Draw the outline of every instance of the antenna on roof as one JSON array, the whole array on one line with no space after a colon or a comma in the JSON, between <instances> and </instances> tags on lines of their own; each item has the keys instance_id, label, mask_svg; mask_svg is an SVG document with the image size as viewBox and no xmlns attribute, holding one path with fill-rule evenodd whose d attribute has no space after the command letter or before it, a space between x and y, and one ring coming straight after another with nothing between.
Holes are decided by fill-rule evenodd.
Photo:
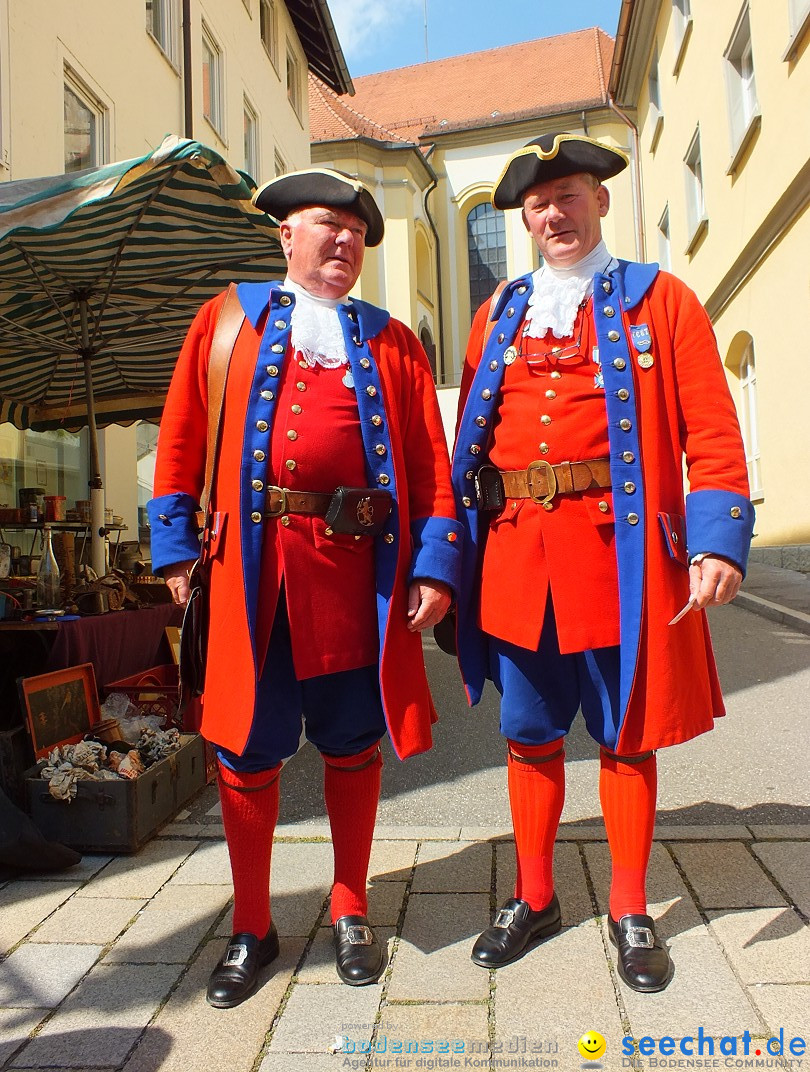
<instances>
[{"instance_id":1,"label":"antenna on roof","mask_svg":"<svg viewBox=\"0 0 810 1072\"><path fill-rule=\"evenodd\" d=\"M428 52L428 21L427 4L428 0L423 0L424 22L424 34L425 56L425 62L428 62L429 57Z\"/></svg>"}]
</instances>

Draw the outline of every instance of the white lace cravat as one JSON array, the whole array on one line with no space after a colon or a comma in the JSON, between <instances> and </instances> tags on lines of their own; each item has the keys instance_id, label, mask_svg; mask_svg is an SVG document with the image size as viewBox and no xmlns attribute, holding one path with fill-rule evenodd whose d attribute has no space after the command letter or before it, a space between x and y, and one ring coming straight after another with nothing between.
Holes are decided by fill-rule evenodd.
<instances>
[{"instance_id":1,"label":"white lace cravat","mask_svg":"<svg viewBox=\"0 0 810 1072\"><path fill-rule=\"evenodd\" d=\"M530 298L524 322L524 334L533 338L543 338L549 330L557 339L568 338L573 332L579 307L592 292L593 278L596 273L606 271L616 263L602 240L589 254L570 268L556 268L544 263L533 275L533 292Z\"/></svg>"},{"instance_id":2,"label":"white lace cravat","mask_svg":"<svg viewBox=\"0 0 810 1072\"><path fill-rule=\"evenodd\" d=\"M336 299L323 298L314 295L287 276L281 288L296 294L296 301L291 318L291 338L295 352L301 352L310 366L319 365L325 368L335 368L348 363L345 342L337 311L337 306L347 301L348 294Z\"/></svg>"}]
</instances>

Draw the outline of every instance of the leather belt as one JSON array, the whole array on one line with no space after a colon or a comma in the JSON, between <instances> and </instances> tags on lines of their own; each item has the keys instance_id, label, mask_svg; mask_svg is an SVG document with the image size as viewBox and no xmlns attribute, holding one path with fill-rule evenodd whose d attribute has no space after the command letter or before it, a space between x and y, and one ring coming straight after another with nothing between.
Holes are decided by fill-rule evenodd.
<instances>
[{"instance_id":1,"label":"leather belt","mask_svg":"<svg viewBox=\"0 0 810 1072\"><path fill-rule=\"evenodd\" d=\"M542 460L532 461L526 470L501 472L505 498L530 498L539 503L550 502L556 495L577 493L593 488L611 487L610 458L601 458L586 461L564 462L554 465Z\"/></svg>"},{"instance_id":2,"label":"leather belt","mask_svg":"<svg viewBox=\"0 0 810 1072\"><path fill-rule=\"evenodd\" d=\"M326 513L333 498L333 493L322 493L299 491L294 491L276 486L268 486L266 490L265 509L265 517L277 517L283 514L304 514L325 517Z\"/></svg>"}]
</instances>

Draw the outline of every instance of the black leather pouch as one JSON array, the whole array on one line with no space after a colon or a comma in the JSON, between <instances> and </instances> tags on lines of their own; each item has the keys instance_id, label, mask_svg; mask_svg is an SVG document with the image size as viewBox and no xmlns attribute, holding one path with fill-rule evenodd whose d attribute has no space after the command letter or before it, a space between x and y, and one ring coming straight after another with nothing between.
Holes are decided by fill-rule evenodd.
<instances>
[{"instance_id":1,"label":"black leather pouch","mask_svg":"<svg viewBox=\"0 0 810 1072\"><path fill-rule=\"evenodd\" d=\"M505 506L505 497L503 483L500 473L493 465L483 465L476 474L474 482L477 503L480 510L497 512L501 512Z\"/></svg>"},{"instance_id":2,"label":"black leather pouch","mask_svg":"<svg viewBox=\"0 0 810 1072\"><path fill-rule=\"evenodd\" d=\"M390 492L371 488L352 488L341 486L335 490L325 516L326 526L336 533L342 534L375 536L381 534L392 508L392 496Z\"/></svg>"},{"instance_id":3,"label":"black leather pouch","mask_svg":"<svg viewBox=\"0 0 810 1072\"><path fill-rule=\"evenodd\" d=\"M204 685L208 636L209 612L209 584L207 564L197 561L191 571L189 582L190 591L182 622L179 665L180 695L179 709L182 713L191 701L202 694Z\"/></svg>"}]
</instances>

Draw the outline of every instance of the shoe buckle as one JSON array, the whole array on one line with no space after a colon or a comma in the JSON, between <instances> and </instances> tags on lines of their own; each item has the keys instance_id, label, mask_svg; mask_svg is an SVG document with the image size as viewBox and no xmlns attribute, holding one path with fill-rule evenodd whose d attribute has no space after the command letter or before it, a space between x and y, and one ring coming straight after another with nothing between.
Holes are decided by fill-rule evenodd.
<instances>
[{"instance_id":1,"label":"shoe buckle","mask_svg":"<svg viewBox=\"0 0 810 1072\"><path fill-rule=\"evenodd\" d=\"M361 945L368 946L373 943L373 934L370 927L362 925L353 925L346 928L346 937L350 945Z\"/></svg>"},{"instance_id":2,"label":"shoe buckle","mask_svg":"<svg viewBox=\"0 0 810 1072\"><path fill-rule=\"evenodd\" d=\"M242 965L246 960L248 956L248 950L246 944L238 943L229 945L223 959L223 965L237 967Z\"/></svg>"},{"instance_id":3,"label":"shoe buckle","mask_svg":"<svg viewBox=\"0 0 810 1072\"><path fill-rule=\"evenodd\" d=\"M650 949L654 948L655 940L652 930L647 927L632 927L626 931L625 936L628 946L635 948Z\"/></svg>"},{"instance_id":4,"label":"shoe buckle","mask_svg":"<svg viewBox=\"0 0 810 1072\"><path fill-rule=\"evenodd\" d=\"M499 928L506 929L512 925L515 920L515 913L513 909L501 908L498 913L493 924L494 927Z\"/></svg>"}]
</instances>

